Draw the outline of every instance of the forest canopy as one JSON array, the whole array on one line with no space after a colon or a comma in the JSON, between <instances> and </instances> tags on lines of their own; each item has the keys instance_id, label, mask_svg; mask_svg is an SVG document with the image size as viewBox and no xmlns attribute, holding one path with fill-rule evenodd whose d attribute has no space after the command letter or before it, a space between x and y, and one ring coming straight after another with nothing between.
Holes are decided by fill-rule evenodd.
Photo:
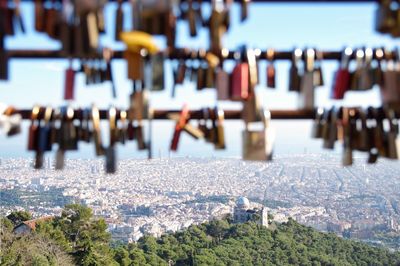
<instances>
[{"instance_id":1,"label":"forest canopy","mask_svg":"<svg viewBox=\"0 0 400 266\"><path fill-rule=\"evenodd\" d=\"M373 247L363 243L342 239L333 234L320 233L311 228L299 224L290 218L287 223L277 224L267 228L252 222L241 224L233 224L229 219L212 221L198 225L193 225L182 231L164 235L159 238L144 236L136 243L125 244L112 242L105 221L94 217L91 209L81 205L72 204L65 206L61 216L38 222L34 231L23 234L14 233L13 229L22 222L31 219L30 213L21 212L13 213L1 220L2 229L1 234L2 248L0 252L1 260L0 265L161 265L303 265L400 265L400 253L393 253L386 249Z\"/></svg>"}]
</instances>

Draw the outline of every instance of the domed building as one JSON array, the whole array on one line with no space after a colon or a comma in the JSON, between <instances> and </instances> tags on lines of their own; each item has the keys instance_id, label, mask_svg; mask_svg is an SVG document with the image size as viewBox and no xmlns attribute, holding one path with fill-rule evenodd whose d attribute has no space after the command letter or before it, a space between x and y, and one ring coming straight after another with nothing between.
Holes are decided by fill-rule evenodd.
<instances>
[{"instance_id":1,"label":"domed building","mask_svg":"<svg viewBox=\"0 0 400 266\"><path fill-rule=\"evenodd\" d=\"M268 215L267 211L265 207L260 208L262 209L255 208L251 208L250 203L250 201L245 197L239 197L236 202L236 206L234 207L233 216L233 221L236 223L244 223L249 221L253 221L257 223L266 227L268 227Z\"/></svg>"},{"instance_id":2,"label":"domed building","mask_svg":"<svg viewBox=\"0 0 400 266\"><path fill-rule=\"evenodd\" d=\"M246 210L250 208L250 201L245 197L239 197L236 202L236 207L240 209L246 209Z\"/></svg>"}]
</instances>

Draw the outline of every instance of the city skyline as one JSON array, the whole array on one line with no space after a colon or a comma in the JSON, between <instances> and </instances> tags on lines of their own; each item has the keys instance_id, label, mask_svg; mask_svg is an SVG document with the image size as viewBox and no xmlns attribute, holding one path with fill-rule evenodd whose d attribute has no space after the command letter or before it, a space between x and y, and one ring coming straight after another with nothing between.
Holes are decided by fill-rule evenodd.
<instances>
[{"instance_id":1,"label":"city skyline","mask_svg":"<svg viewBox=\"0 0 400 266\"><path fill-rule=\"evenodd\" d=\"M338 156L321 156L317 154L303 155L281 156L275 161L266 163L258 162L246 162L236 159L188 158L156 159L151 160L135 159L120 160L116 175L108 175L104 173L104 162L100 160L67 160L64 171L54 171L53 159L47 159L43 170L32 170L32 159L2 159L0 167L0 191L14 193L15 201L19 197L26 205L15 207L4 205L9 201L4 201L0 208L3 215L15 208L27 209L36 216L56 215L67 201L71 201L85 204L93 209L95 215L105 218L116 238L136 240L146 231L158 235L165 232L179 230L193 223L199 223L231 213L237 198L243 196L247 197L257 206L266 205L277 222L285 222L290 217L305 225L311 226L321 231L331 231L341 235L349 231L350 237L365 240L372 240L380 232L400 232L400 181L398 177L400 166L397 162L382 159L379 164L367 165L364 158L356 158L356 164L351 167L342 167ZM27 202L23 199L26 193L32 195ZM2 199L11 200L8 196Z\"/></svg>"}]
</instances>

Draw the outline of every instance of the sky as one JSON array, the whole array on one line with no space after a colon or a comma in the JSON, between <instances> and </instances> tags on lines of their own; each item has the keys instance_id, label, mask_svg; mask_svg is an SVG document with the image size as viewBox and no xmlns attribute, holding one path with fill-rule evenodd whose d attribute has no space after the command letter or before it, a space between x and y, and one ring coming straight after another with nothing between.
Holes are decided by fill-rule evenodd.
<instances>
[{"instance_id":1,"label":"sky","mask_svg":"<svg viewBox=\"0 0 400 266\"><path fill-rule=\"evenodd\" d=\"M334 4L318 3L291 4L285 3L251 3L249 11L249 19L243 23L239 22L239 7L235 4L232 11L231 29L224 38L224 46L230 49L235 49L241 44L260 49L274 48L278 50L291 50L295 47L303 48L312 47L323 50L340 50L347 45L353 48L364 47L379 47L384 46L392 48L398 43L391 38L380 34L374 31L374 18L376 6L374 3L338 3ZM10 81L0 81L0 101L18 108L30 108L35 104L57 106L64 105L63 96L64 71L67 66L66 60L47 60L15 59L10 62ZM243 121L225 121L227 150L215 151L213 146L202 141L197 141L183 133L178 152L170 154L168 150L174 127L174 123L170 121L153 121L153 152L155 157L162 156L241 157L241 132L244 128ZM123 108L127 107L129 95L131 91L131 81L127 79L126 64L123 60L114 60L113 67L118 96L116 100L111 98L111 89L109 83L89 87L85 86L83 74L78 75L76 82L76 99L71 105L78 107L87 107L94 103L103 109L113 105ZM151 92L151 106L159 109L168 108L179 109L186 101L192 109L218 106L229 109L239 109L241 104L216 101L215 90L205 90L199 93L195 91L194 86L188 82L177 88L177 97L171 100L172 71L170 64L166 64L166 90L162 92ZM322 141L310 139L312 121L284 121L274 120L273 125L277 131L275 154L309 153L333 153L322 149ZM265 88L265 62L260 63L261 85L256 88L264 107L272 109L295 109L297 105L297 94L287 90L289 62L279 60L276 64L277 72L277 88L273 90ZM338 62L329 61L322 64L325 86L316 89L316 101L318 106L328 107L332 105L375 106L381 104L377 87L367 92L348 93L343 101L329 101L329 94L334 72L338 66ZM6 48L11 49L60 49L59 43L40 33L36 33L33 28L33 5L23 2L22 7L27 33L6 38ZM28 120L23 126L23 133L10 139L0 134L0 157L33 157L32 152L26 152ZM197 38L190 38L187 24L181 21L178 25L177 47L208 48L208 35L206 30L201 30ZM123 43L114 43L113 23L107 23L114 21L116 5L112 3L105 8L107 37L103 36L101 42L104 46L120 49L124 48ZM135 142L118 148L118 158L146 158L147 153L137 151ZM80 151L67 153L67 158L95 158L93 144L80 144ZM130 7L125 3L125 29L130 30ZM160 47L164 46L164 38L155 38ZM233 68L233 61L224 65L228 71ZM337 143L335 153L341 152Z\"/></svg>"}]
</instances>

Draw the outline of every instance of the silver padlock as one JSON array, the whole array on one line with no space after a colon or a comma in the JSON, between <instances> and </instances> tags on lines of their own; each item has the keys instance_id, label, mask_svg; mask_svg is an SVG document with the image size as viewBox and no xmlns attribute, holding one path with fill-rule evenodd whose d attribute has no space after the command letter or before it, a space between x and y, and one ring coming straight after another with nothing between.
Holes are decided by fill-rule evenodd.
<instances>
[{"instance_id":1,"label":"silver padlock","mask_svg":"<svg viewBox=\"0 0 400 266\"><path fill-rule=\"evenodd\" d=\"M315 90L314 81L314 68L315 54L315 50L313 49L307 49L305 56L305 70L303 76L301 80L301 87L299 97L299 107L304 109L308 109L309 110L314 109L314 88Z\"/></svg>"},{"instance_id":2,"label":"silver padlock","mask_svg":"<svg viewBox=\"0 0 400 266\"><path fill-rule=\"evenodd\" d=\"M242 134L243 141L242 150L242 156L244 160L259 161L263 161L272 160L273 154L273 147L275 139L275 130L270 126L271 113L266 110L262 111L263 123L263 128L260 130L253 130L249 129L249 125L247 123L245 129Z\"/></svg>"}]
</instances>

